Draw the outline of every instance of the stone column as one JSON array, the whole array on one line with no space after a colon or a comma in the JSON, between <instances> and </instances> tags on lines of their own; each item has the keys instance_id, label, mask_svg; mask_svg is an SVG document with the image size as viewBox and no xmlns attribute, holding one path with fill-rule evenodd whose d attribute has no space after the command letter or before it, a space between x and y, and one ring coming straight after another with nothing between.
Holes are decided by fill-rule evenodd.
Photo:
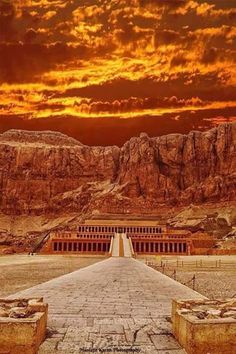
<instances>
[{"instance_id":1,"label":"stone column","mask_svg":"<svg viewBox=\"0 0 236 354\"><path fill-rule=\"evenodd\" d=\"M191 248L190 243L187 243L187 254L190 255L191 255Z\"/></svg>"}]
</instances>

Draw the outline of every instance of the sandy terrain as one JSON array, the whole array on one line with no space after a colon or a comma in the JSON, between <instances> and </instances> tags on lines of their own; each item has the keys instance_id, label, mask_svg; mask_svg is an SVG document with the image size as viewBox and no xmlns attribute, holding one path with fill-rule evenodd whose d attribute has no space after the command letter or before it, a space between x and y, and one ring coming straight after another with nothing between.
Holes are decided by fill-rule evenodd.
<instances>
[{"instance_id":1,"label":"sandy terrain","mask_svg":"<svg viewBox=\"0 0 236 354\"><path fill-rule=\"evenodd\" d=\"M205 296L211 299L221 298L236 297L236 270L222 270L220 271L188 271L177 271L176 279L182 283L190 282L188 286L192 287L192 282L190 281L195 274L196 277L195 284L195 290Z\"/></svg>"},{"instance_id":2,"label":"sandy terrain","mask_svg":"<svg viewBox=\"0 0 236 354\"><path fill-rule=\"evenodd\" d=\"M142 261L150 261L156 263L159 267L156 269L190 287L193 288L193 282L191 280L195 274L195 290L209 298L219 298L236 297L236 256L181 256L179 257L147 257ZM160 266L162 261L162 268ZM178 261L178 268L177 265L177 259ZM163 264L165 265L163 269Z\"/></svg>"},{"instance_id":3,"label":"sandy terrain","mask_svg":"<svg viewBox=\"0 0 236 354\"><path fill-rule=\"evenodd\" d=\"M44 256L13 255L9 256L0 256L0 297L4 297L19 291L33 286L64 274L69 273L104 259L103 257L95 257L61 256Z\"/></svg>"}]
</instances>

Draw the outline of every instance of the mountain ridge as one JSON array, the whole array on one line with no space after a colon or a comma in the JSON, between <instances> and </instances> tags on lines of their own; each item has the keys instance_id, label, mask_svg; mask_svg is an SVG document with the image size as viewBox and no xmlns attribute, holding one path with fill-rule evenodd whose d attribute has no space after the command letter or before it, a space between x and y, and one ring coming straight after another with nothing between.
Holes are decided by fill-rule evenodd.
<instances>
[{"instance_id":1,"label":"mountain ridge","mask_svg":"<svg viewBox=\"0 0 236 354\"><path fill-rule=\"evenodd\" d=\"M236 123L226 123L205 132L193 131L188 134L172 134L151 138L145 133L141 133L139 137L133 137L121 147L115 146L93 146L83 145L78 141L63 134L49 131L43 132L33 132L12 130L0 135L0 212L10 215L32 215L83 212L112 213L124 213L129 214L155 212L162 206L175 206L236 200Z\"/></svg>"}]
</instances>

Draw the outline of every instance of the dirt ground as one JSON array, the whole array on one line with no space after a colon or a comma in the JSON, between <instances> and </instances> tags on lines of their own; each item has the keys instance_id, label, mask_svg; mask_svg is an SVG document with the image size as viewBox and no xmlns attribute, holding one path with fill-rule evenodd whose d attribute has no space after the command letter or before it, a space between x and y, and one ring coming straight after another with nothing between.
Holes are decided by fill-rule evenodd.
<instances>
[{"instance_id":1,"label":"dirt ground","mask_svg":"<svg viewBox=\"0 0 236 354\"><path fill-rule=\"evenodd\" d=\"M187 256L171 257L165 256L167 257L146 257L141 260L147 263L147 261L152 262L157 265L156 269L161 272L169 276L187 286L195 290L205 296L211 299L236 297L236 256ZM178 266L177 266L177 258L178 260ZM193 280L194 276L196 280ZM160 266L162 262L162 267Z\"/></svg>"},{"instance_id":2,"label":"dirt ground","mask_svg":"<svg viewBox=\"0 0 236 354\"><path fill-rule=\"evenodd\" d=\"M4 297L17 292L47 281L51 279L93 264L104 259L103 257L92 257L70 256L41 256L37 255L33 256L23 255L12 255L8 256L0 256L0 297Z\"/></svg>"},{"instance_id":3,"label":"dirt ground","mask_svg":"<svg viewBox=\"0 0 236 354\"><path fill-rule=\"evenodd\" d=\"M207 271L193 271L177 270L176 275L176 280L182 283L187 285L188 287L193 288L193 282L191 280L195 274L195 285L194 290L211 299L227 298L236 297L236 270L232 271L233 270L229 270L213 271L215 270ZM173 277L173 271L167 271L166 274Z\"/></svg>"}]
</instances>

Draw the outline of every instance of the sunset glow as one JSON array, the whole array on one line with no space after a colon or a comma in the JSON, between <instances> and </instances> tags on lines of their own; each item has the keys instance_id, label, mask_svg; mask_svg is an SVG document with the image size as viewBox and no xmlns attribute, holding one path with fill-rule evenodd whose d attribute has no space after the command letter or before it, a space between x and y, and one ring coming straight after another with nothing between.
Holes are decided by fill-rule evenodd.
<instances>
[{"instance_id":1,"label":"sunset glow","mask_svg":"<svg viewBox=\"0 0 236 354\"><path fill-rule=\"evenodd\" d=\"M152 127L165 126L164 132L169 132L170 121L176 121L176 131L195 129L203 129L223 121L234 121L236 116L236 11L235 0L129 0L71 0L67 1L27 0L0 0L0 132L10 128L41 129L57 129L73 136L86 143L90 142L81 135L82 119L96 118L95 126L104 124L103 119L153 119ZM145 124L133 131L126 132L127 137L145 129ZM159 128L147 129L148 134L158 134ZM59 125L49 120L56 117L60 121ZM114 139L114 143L119 144L123 139ZM96 139L91 139L91 143L97 143ZM35 119L35 124L28 123Z\"/></svg>"}]
</instances>

